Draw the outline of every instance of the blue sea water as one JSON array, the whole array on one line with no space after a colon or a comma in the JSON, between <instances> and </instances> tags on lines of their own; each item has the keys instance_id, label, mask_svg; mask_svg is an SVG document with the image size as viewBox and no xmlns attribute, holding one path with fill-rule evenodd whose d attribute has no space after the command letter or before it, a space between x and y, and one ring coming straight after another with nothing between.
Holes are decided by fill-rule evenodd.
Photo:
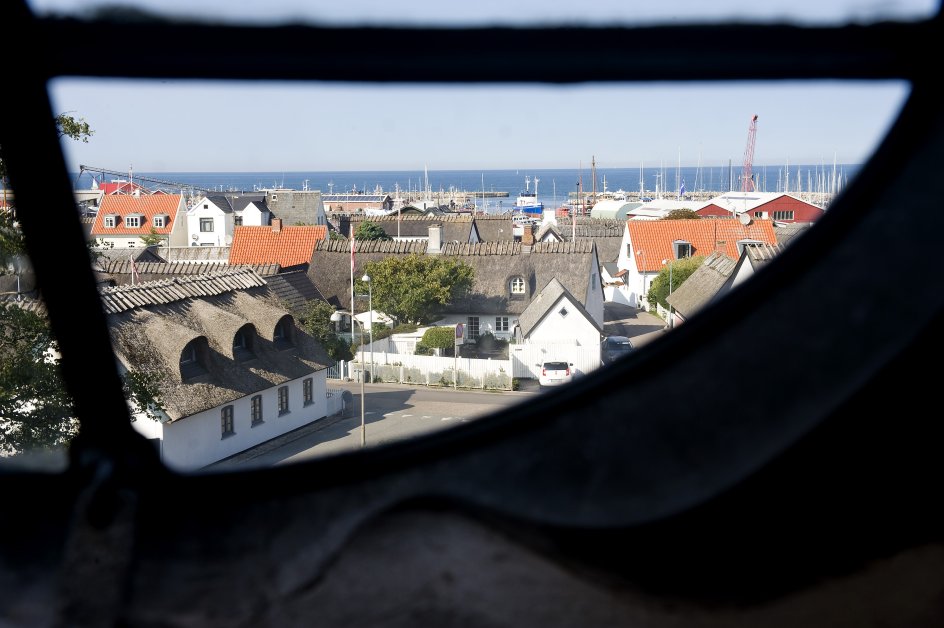
<instances>
[{"instance_id":1,"label":"blue sea water","mask_svg":"<svg viewBox=\"0 0 944 628\"><path fill-rule=\"evenodd\" d=\"M580 169L491 170L361 171L283 172L130 172L123 177L87 171L73 175L76 189L90 189L93 175L98 182L130 178L147 187L187 193L195 191L252 191L275 188L320 190L324 193L382 192L394 195L397 188L403 192L422 192L427 186L432 194L454 191L506 193L509 199L505 204L512 206L517 195L528 187L547 207L562 204L579 190L587 194L594 191L593 170ZM648 196L660 193L667 198L675 197L683 185L685 192L740 190L741 165L657 168L595 168L596 192L624 190L630 192L644 190ZM860 168L859 164L756 166L752 170L757 191L829 191L852 180Z\"/></svg>"}]
</instances>

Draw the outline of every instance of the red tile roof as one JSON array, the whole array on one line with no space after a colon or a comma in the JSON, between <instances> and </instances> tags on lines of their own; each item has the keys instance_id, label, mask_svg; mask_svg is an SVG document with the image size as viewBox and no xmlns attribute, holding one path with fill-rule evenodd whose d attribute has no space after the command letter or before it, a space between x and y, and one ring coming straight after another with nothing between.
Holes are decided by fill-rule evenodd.
<instances>
[{"instance_id":1,"label":"red tile roof","mask_svg":"<svg viewBox=\"0 0 944 628\"><path fill-rule=\"evenodd\" d=\"M274 231L271 226L236 226L234 231L229 260L229 264L260 264L277 263L284 267L294 266L310 262L316 242L327 238L327 226L283 226L280 231Z\"/></svg>"},{"instance_id":2,"label":"red tile roof","mask_svg":"<svg viewBox=\"0 0 944 628\"><path fill-rule=\"evenodd\" d=\"M183 197L177 193L166 195L119 195L103 196L100 202L98 211L91 229L91 234L101 236L130 235L145 235L151 232L152 226L156 234L169 235L178 213L178 209L182 206ZM131 214L140 214L144 217L139 228L128 228L125 224L124 217ZM104 216L116 214L120 217L115 227L104 228ZM164 227L154 227L153 216L162 214L166 215L167 219Z\"/></svg>"},{"instance_id":3,"label":"red tile roof","mask_svg":"<svg viewBox=\"0 0 944 628\"><path fill-rule=\"evenodd\" d=\"M717 219L669 220L628 220L627 224L633 254L641 270L647 272L658 272L661 268L663 259L673 258L673 241L680 240L692 244L692 256L706 256L717 250L735 260L739 258L737 244L738 240L753 240L773 244L777 242L772 220L755 219L747 226L734 219L718 218Z\"/></svg>"}]
</instances>

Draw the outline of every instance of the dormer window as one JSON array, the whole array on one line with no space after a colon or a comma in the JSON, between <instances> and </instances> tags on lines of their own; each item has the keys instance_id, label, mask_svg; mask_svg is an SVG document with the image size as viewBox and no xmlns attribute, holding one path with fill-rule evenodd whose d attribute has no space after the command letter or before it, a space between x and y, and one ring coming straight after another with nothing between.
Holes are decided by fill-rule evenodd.
<instances>
[{"instance_id":1,"label":"dormer window","mask_svg":"<svg viewBox=\"0 0 944 628\"><path fill-rule=\"evenodd\" d=\"M179 361L180 372L182 380L186 380L206 372L203 362L208 344L206 338L200 337L192 340L185 346L181 353Z\"/></svg>"},{"instance_id":2,"label":"dormer window","mask_svg":"<svg viewBox=\"0 0 944 628\"><path fill-rule=\"evenodd\" d=\"M167 216L162 214L158 214L153 217L152 221L155 228L163 228L167 226Z\"/></svg>"},{"instance_id":3,"label":"dormer window","mask_svg":"<svg viewBox=\"0 0 944 628\"><path fill-rule=\"evenodd\" d=\"M294 344L293 334L294 326L292 317L287 315L280 319L276 325L273 334L273 341L276 348L280 350L291 348Z\"/></svg>"},{"instance_id":4,"label":"dormer window","mask_svg":"<svg viewBox=\"0 0 944 628\"><path fill-rule=\"evenodd\" d=\"M103 224L105 228L114 228L117 223L117 216L113 214L103 216Z\"/></svg>"},{"instance_id":5,"label":"dormer window","mask_svg":"<svg viewBox=\"0 0 944 628\"><path fill-rule=\"evenodd\" d=\"M526 283L522 277L515 277L510 280L509 285L509 290L511 295L516 296L524 296L526 293Z\"/></svg>"},{"instance_id":6,"label":"dormer window","mask_svg":"<svg viewBox=\"0 0 944 628\"><path fill-rule=\"evenodd\" d=\"M136 215L129 215L124 218L125 227L130 228L140 228L142 220L140 216Z\"/></svg>"},{"instance_id":7,"label":"dormer window","mask_svg":"<svg viewBox=\"0 0 944 628\"><path fill-rule=\"evenodd\" d=\"M244 326L237 331L233 338L233 357L238 361L248 360L254 357L254 329L251 324Z\"/></svg>"},{"instance_id":8,"label":"dormer window","mask_svg":"<svg viewBox=\"0 0 944 628\"><path fill-rule=\"evenodd\" d=\"M677 259L687 258L692 256L692 247L691 243L684 241L678 240L673 242L673 248L674 258Z\"/></svg>"}]
</instances>

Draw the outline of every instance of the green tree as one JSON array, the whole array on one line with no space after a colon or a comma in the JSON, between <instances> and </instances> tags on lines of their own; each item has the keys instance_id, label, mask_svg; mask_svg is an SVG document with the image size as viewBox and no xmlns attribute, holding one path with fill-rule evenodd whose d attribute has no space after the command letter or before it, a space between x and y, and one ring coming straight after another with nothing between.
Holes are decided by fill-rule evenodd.
<instances>
[{"instance_id":1,"label":"green tree","mask_svg":"<svg viewBox=\"0 0 944 628\"><path fill-rule=\"evenodd\" d=\"M693 209L686 209L676 209L672 210L665 215L661 220L695 219L702 219Z\"/></svg>"},{"instance_id":2,"label":"green tree","mask_svg":"<svg viewBox=\"0 0 944 628\"><path fill-rule=\"evenodd\" d=\"M336 311L330 304L322 300L311 300L305 304L298 313L301 327L322 345L332 359L339 360L349 360L353 358L351 348L334 330L334 324L331 320L331 315Z\"/></svg>"},{"instance_id":3,"label":"green tree","mask_svg":"<svg viewBox=\"0 0 944 628\"><path fill-rule=\"evenodd\" d=\"M647 297L648 303L653 307L657 303L668 310L669 306L667 299L671 287L673 293L704 261L704 256L695 256L671 261L671 270L668 263L661 269L659 273L652 281Z\"/></svg>"},{"instance_id":4,"label":"green tree","mask_svg":"<svg viewBox=\"0 0 944 628\"><path fill-rule=\"evenodd\" d=\"M167 239L167 235L158 234L153 226L151 227L150 232L140 237L140 239L144 242L145 246L152 246L159 245Z\"/></svg>"},{"instance_id":5,"label":"green tree","mask_svg":"<svg viewBox=\"0 0 944 628\"><path fill-rule=\"evenodd\" d=\"M88 143L88 138L95 133L83 118L75 118L67 113L60 113L55 120L58 134L60 138L67 137L84 143ZM6 166L0 156L0 178L7 178Z\"/></svg>"},{"instance_id":6,"label":"green tree","mask_svg":"<svg viewBox=\"0 0 944 628\"><path fill-rule=\"evenodd\" d=\"M357 240L375 240L388 241L392 239L379 224L369 221L364 221L360 223L355 231L354 238Z\"/></svg>"},{"instance_id":7,"label":"green tree","mask_svg":"<svg viewBox=\"0 0 944 628\"><path fill-rule=\"evenodd\" d=\"M467 295L474 281L474 271L472 267L458 260L443 257L413 254L406 256L393 256L365 264L365 272L371 277L374 308L400 321L418 324L430 323L444 306L458 298Z\"/></svg>"},{"instance_id":8,"label":"green tree","mask_svg":"<svg viewBox=\"0 0 944 628\"><path fill-rule=\"evenodd\" d=\"M45 318L12 302L0 304L0 453L9 455L32 449L56 448L68 442L78 432L78 423L75 419L71 398L67 393L60 373L58 347Z\"/></svg>"}]
</instances>

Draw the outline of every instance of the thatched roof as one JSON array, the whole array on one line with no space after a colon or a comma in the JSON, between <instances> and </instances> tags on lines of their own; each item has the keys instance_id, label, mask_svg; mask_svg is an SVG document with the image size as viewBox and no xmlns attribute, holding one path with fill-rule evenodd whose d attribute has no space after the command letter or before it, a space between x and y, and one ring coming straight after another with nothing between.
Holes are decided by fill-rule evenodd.
<instances>
[{"instance_id":1,"label":"thatched roof","mask_svg":"<svg viewBox=\"0 0 944 628\"><path fill-rule=\"evenodd\" d=\"M276 343L276 326L294 323L291 317L269 290L264 280L250 270L238 270L228 276L218 275L184 281L175 280L102 290L109 328L117 357L123 368L162 374L159 395L171 420L178 420L323 369L332 362L323 349L311 336L292 324L292 341L286 346ZM193 342L198 348L199 373L189 377L182 376L180 361L183 349ZM234 359L233 339L239 329L251 331L251 358L244 360Z\"/></svg>"},{"instance_id":2,"label":"thatched roof","mask_svg":"<svg viewBox=\"0 0 944 628\"><path fill-rule=\"evenodd\" d=\"M371 222L381 227L387 235L393 238L428 238L430 225L442 225L442 241L470 242L474 222L469 214L442 215L438 216L418 215L404 215L399 217L395 214L382 216L367 216L358 214L349 216L349 234L354 233L362 222Z\"/></svg>"},{"instance_id":3,"label":"thatched roof","mask_svg":"<svg viewBox=\"0 0 944 628\"><path fill-rule=\"evenodd\" d=\"M558 231L566 241L592 240L596 243L599 262L603 263L617 261L626 225L626 220L604 219L597 219L586 217L577 217L575 228L568 219L562 219L558 227Z\"/></svg>"},{"instance_id":4,"label":"thatched roof","mask_svg":"<svg viewBox=\"0 0 944 628\"><path fill-rule=\"evenodd\" d=\"M589 291L596 246L591 240L573 243L561 242L535 244L529 248L518 242L486 242L474 244L445 243L439 255L460 260L473 268L475 277L471 295L448 306L443 313L461 313L472 312L504 314L517 314L523 311L539 288L556 277L581 303ZM345 241L322 241L316 246L309 271L309 277L327 301L339 309L348 310L350 303L350 243ZM359 242L355 258L355 279L363 274L366 263L395 255L426 254L426 242L370 242ZM524 295L511 295L509 289L511 279L519 277L525 281L526 291Z\"/></svg>"},{"instance_id":5,"label":"thatched roof","mask_svg":"<svg viewBox=\"0 0 944 628\"><path fill-rule=\"evenodd\" d=\"M733 272L736 266L736 262L721 252L713 252L705 258L703 262L681 285L677 287L667 299L668 303L684 318L689 318L715 298Z\"/></svg>"},{"instance_id":6,"label":"thatched roof","mask_svg":"<svg viewBox=\"0 0 944 628\"><path fill-rule=\"evenodd\" d=\"M514 224L512 220L512 214L509 212L501 214L485 215L476 215L474 218L475 228L478 233L479 239L484 242L507 242L514 241Z\"/></svg>"}]
</instances>

